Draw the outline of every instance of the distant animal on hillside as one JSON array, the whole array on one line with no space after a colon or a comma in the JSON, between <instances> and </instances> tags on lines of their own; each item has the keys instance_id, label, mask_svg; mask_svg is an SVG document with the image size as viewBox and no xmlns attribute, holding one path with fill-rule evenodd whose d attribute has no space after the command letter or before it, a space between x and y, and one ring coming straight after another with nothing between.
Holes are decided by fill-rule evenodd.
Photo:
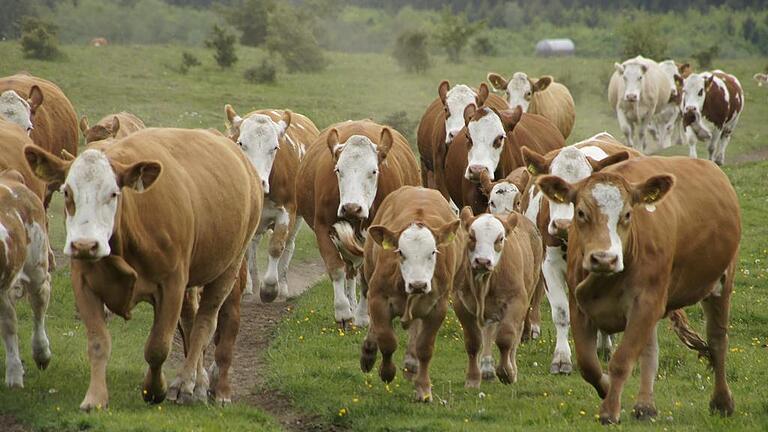
<instances>
[{"instance_id":1,"label":"distant animal on hillside","mask_svg":"<svg viewBox=\"0 0 768 432\"><path fill-rule=\"evenodd\" d=\"M89 43L90 46L96 47L100 47L109 45L109 43L107 39L103 37L96 37L98 38L93 38Z\"/></svg>"},{"instance_id":2,"label":"distant animal on hillside","mask_svg":"<svg viewBox=\"0 0 768 432\"><path fill-rule=\"evenodd\" d=\"M765 84L768 84L768 74L764 73L758 73L753 76L753 77L757 82L759 87L761 87Z\"/></svg>"}]
</instances>

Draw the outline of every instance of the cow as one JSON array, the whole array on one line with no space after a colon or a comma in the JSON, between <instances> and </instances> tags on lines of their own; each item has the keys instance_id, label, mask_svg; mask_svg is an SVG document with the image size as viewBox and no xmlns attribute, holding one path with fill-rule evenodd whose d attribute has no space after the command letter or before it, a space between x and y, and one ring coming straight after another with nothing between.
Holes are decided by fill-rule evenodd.
<instances>
[{"instance_id":1,"label":"cow","mask_svg":"<svg viewBox=\"0 0 768 432\"><path fill-rule=\"evenodd\" d=\"M356 305L356 274L360 264L360 253L342 246L357 241L376 214L378 208L385 197L402 186L409 185L418 186L421 180L418 164L405 138L399 132L369 120L339 122L324 130L309 149L298 170L296 186L298 213L313 230L328 274L333 284L335 320L343 327L352 321ZM367 325L367 299L363 296L357 308L356 326Z\"/></svg>"},{"instance_id":2,"label":"cow","mask_svg":"<svg viewBox=\"0 0 768 432\"><path fill-rule=\"evenodd\" d=\"M654 118L649 130L659 144L661 149L671 147L673 139L677 145L681 145L687 142L687 138L685 134L685 129L682 125L682 113L681 109L682 95L682 89L678 84L677 78L682 76L684 70L686 71L690 69L689 64L681 65L670 59L663 61L658 64L670 83L672 89L670 95L669 99L666 104L662 109Z\"/></svg>"},{"instance_id":3,"label":"cow","mask_svg":"<svg viewBox=\"0 0 768 432\"><path fill-rule=\"evenodd\" d=\"M24 147L34 144L31 139L24 130L15 124L0 118L0 170L12 169L23 177L25 186L29 189L42 201L46 195L46 183L37 177L30 168L26 161L24 154Z\"/></svg>"},{"instance_id":4,"label":"cow","mask_svg":"<svg viewBox=\"0 0 768 432\"><path fill-rule=\"evenodd\" d=\"M95 47L100 47L109 45L109 43L107 39L103 37L95 37L97 38L92 38L89 43L90 46Z\"/></svg>"},{"instance_id":5,"label":"cow","mask_svg":"<svg viewBox=\"0 0 768 432\"><path fill-rule=\"evenodd\" d=\"M616 113L620 127L625 136L629 146L638 150L645 151L647 146L647 139L646 134L655 116L661 112L670 99L672 91L672 85L662 70L655 61L639 56L620 63L614 63L615 70L610 80L608 91L609 104ZM634 140L637 133L638 141Z\"/></svg>"},{"instance_id":6,"label":"cow","mask_svg":"<svg viewBox=\"0 0 768 432\"><path fill-rule=\"evenodd\" d=\"M515 72L509 80L499 74L492 72L487 74L487 79L496 91L505 91L509 108L514 110L519 106L524 112L543 116L552 122L558 129L566 140L569 137L575 122L575 105L571 93L565 85L554 81L552 76L544 76L537 79L528 77L525 72Z\"/></svg>"},{"instance_id":7,"label":"cow","mask_svg":"<svg viewBox=\"0 0 768 432\"><path fill-rule=\"evenodd\" d=\"M146 128L144 122L138 117L130 112L122 112L108 115L104 117L91 127L89 124L87 116L82 116L79 122L79 129L84 138L85 145L98 141L109 139L119 139L137 131Z\"/></svg>"},{"instance_id":8,"label":"cow","mask_svg":"<svg viewBox=\"0 0 768 432\"><path fill-rule=\"evenodd\" d=\"M23 73L0 78L0 95L12 90L22 101L27 101L29 111L22 112L17 116L13 116L23 120L19 125L28 130L34 143L44 149L56 155L61 155L63 149L72 155L77 155L78 135L78 120L73 106L58 86L47 80ZM44 200L44 204L47 209L54 191L58 190L60 184L49 184L47 194ZM0 103L0 117L3 110L2 103Z\"/></svg>"},{"instance_id":9,"label":"cow","mask_svg":"<svg viewBox=\"0 0 768 432\"><path fill-rule=\"evenodd\" d=\"M724 164L726 150L734 130L737 125L745 103L743 90L739 81L735 76L719 70L691 75L683 80L678 77L678 82L683 90L682 110L683 114L683 125L692 129L698 139L703 140L709 139L708 151L709 159L720 165ZM690 157L696 157L696 148L697 140L690 140Z\"/></svg>"},{"instance_id":10,"label":"cow","mask_svg":"<svg viewBox=\"0 0 768 432\"><path fill-rule=\"evenodd\" d=\"M296 183L298 168L308 148L317 138L319 131L312 121L303 115L286 110L265 109L252 112L241 118L230 105L225 105L225 113L230 127L227 134L245 153L260 176L265 195L261 221L248 251L248 278L244 293L253 294L253 283L258 284L260 299L265 302L273 301L278 295L289 296L287 272L295 247L295 240L303 221L297 214ZM272 232L269 242L269 254L267 270L263 282L259 278L257 262L257 251L262 237L270 228Z\"/></svg>"},{"instance_id":11,"label":"cow","mask_svg":"<svg viewBox=\"0 0 768 432\"><path fill-rule=\"evenodd\" d=\"M51 359L50 345L45 326L45 315L49 303L51 290L49 270L49 246L46 225L46 213L40 196L25 186L23 175L12 169L4 169L0 175L0 250L0 328L5 346L6 358L5 384L9 387L23 387L24 370L19 354L15 300L26 293L29 299L33 315L32 353L35 363L39 369L46 369Z\"/></svg>"},{"instance_id":12,"label":"cow","mask_svg":"<svg viewBox=\"0 0 768 432\"><path fill-rule=\"evenodd\" d=\"M155 318L144 351L149 368L145 377L142 393L145 401L158 404L166 399L186 404L208 391L208 376L198 369L200 358L215 329L217 315L230 292L260 218L263 193L257 174L244 154L228 138L203 130L148 128L113 142L97 142L73 160L65 160L35 146L27 146L24 150L27 162L44 181L61 183L66 213L66 237L63 253L71 257L71 279L77 307L87 330L91 378L89 388L79 408L86 411L107 407L106 369L111 349L110 335L105 324L104 304L117 315L130 320L132 310L140 301L153 304ZM168 356L187 287L202 287L199 309L190 332L188 353L176 379L167 388L162 367ZM215 400L224 400L213 388Z\"/></svg>"},{"instance_id":13,"label":"cow","mask_svg":"<svg viewBox=\"0 0 768 432\"><path fill-rule=\"evenodd\" d=\"M405 186L386 196L372 221L364 245L364 259L361 282L369 300L370 326L362 346L360 362L362 371L368 373L375 364L378 350L383 355L379 372L381 379L388 383L394 379L396 370L392 357L397 347L397 341L392 322L395 317L400 317L400 322L408 331L408 347L404 363L405 377L415 383L417 401L428 402L432 401L431 385L428 368L433 354L437 333L446 315L456 273L461 263L461 247L464 235L459 230L460 222L449 204L439 192L421 187Z\"/></svg>"},{"instance_id":14,"label":"cow","mask_svg":"<svg viewBox=\"0 0 768 432\"><path fill-rule=\"evenodd\" d=\"M481 379L494 378L493 361L490 344L494 339L500 351L500 361L494 372L502 383L509 384L517 381L516 351L522 335L534 292L544 282L540 278L540 269L543 255L541 238L535 225L515 211L504 217L488 214L474 215L469 205L462 211L460 217L465 236L461 249L461 263L454 282L453 306L464 332L464 341L468 359L465 386L469 388L479 388ZM482 356L478 360L478 353L482 347Z\"/></svg>"},{"instance_id":15,"label":"cow","mask_svg":"<svg viewBox=\"0 0 768 432\"><path fill-rule=\"evenodd\" d=\"M438 98L431 103L422 117L419 124L417 134L417 145L420 155L422 183L425 187L437 188L447 199L449 195L445 184L445 159L451 143L464 126L463 112L468 104L477 103L479 97L489 105L497 109L503 109L507 106L503 99L495 95L490 95L487 85L483 84L476 90L462 84L457 85L450 89L449 81L442 81L438 87Z\"/></svg>"},{"instance_id":16,"label":"cow","mask_svg":"<svg viewBox=\"0 0 768 432\"><path fill-rule=\"evenodd\" d=\"M571 350L568 341L569 327L570 323L566 281L567 266L566 262L567 244L565 227L573 219L573 206L568 203L563 204L547 199L541 201L543 197L532 182L526 188L528 205L524 210L527 217L537 225L542 234L545 256L541 269L547 286L546 294L551 307L552 318L556 331L556 343L550 368L552 374L570 374L572 370ZM603 132L573 145L541 155L527 148L522 149L522 156L533 180L542 175L549 174L571 182L576 182L584 179L607 166L623 161L631 157L641 157L641 153L625 146L608 133ZM600 348L605 358L609 355L611 348L611 338L600 336Z\"/></svg>"},{"instance_id":17,"label":"cow","mask_svg":"<svg viewBox=\"0 0 768 432\"><path fill-rule=\"evenodd\" d=\"M733 399L726 380L725 365L730 297L732 293L741 233L739 202L735 191L726 175L713 162L682 157L648 157L632 159L606 168L575 184L556 176L541 176L536 183L547 197L559 203L572 203L576 209L576 217L568 229L569 247L567 261L570 311L578 364L583 378L594 387L603 400L599 414L602 424L619 422L622 389L636 362L640 358L640 389L632 415L641 419L654 417L657 412L653 399L653 386L658 367L657 322L671 312L674 330L686 344L710 360L715 376L715 387L709 408L725 415L733 414ZM603 373L594 348L597 329L610 333L625 332L608 365L608 373ZM679 309L699 302L702 304L707 323L707 343L693 332Z\"/></svg>"},{"instance_id":18,"label":"cow","mask_svg":"<svg viewBox=\"0 0 768 432\"><path fill-rule=\"evenodd\" d=\"M758 73L753 76L753 79L757 82L758 86L758 87L762 87L764 84L768 84L768 74L764 73Z\"/></svg>"}]
</instances>

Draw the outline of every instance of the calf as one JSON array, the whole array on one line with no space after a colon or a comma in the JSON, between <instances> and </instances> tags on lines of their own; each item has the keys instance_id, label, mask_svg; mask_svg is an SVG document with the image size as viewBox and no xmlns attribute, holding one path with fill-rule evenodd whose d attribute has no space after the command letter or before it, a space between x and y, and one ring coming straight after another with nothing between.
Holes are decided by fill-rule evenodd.
<instances>
[{"instance_id":1,"label":"calf","mask_svg":"<svg viewBox=\"0 0 768 432\"><path fill-rule=\"evenodd\" d=\"M641 367L641 386L633 413L638 418L654 417L657 413L653 400L653 386L658 366L657 322L670 312L679 315L675 310L701 301L707 321L707 344L700 340L686 325L684 320L676 319L675 329L687 344L711 360L715 375L715 389L709 408L729 416L734 410L733 399L726 380L725 366L729 308L741 231L738 198L726 175L712 162L678 157L665 158L649 157L634 159L609 167L575 184L554 176L542 176L536 182L547 197L559 203L572 203L576 209L576 218L569 228L568 279L571 318L577 358L582 375L604 399L600 409L600 420L604 423L619 422L622 389L639 356ZM610 333L623 331L624 335L608 365L608 374L603 373L594 348L597 329Z\"/></svg>"},{"instance_id":2,"label":"calf","mask_svg":"<svg viewBox=\"0 0 768 432\"><path fill-rule=\"evenodd\" d=\"M367 304L365 296L357 306L355 280L361 252L354 246L375 215L383 199L392 192L405 185L419 185L420 177L418 164L405 138L395 130L367 120L338 123L323 131L308 151L298 170L296 186L298 213L314 231L318 247L334 289L334 317L342 327L350 322L357 307L357 325L367 325Z\"/></svg>"},{"instance_id":3,"label":"calf","mask_svg":"<svg viewBox=\"0 0 768 432\"><path fill-rule=\"evenodd\" d=\"M94 126L89 126L87 115L80 118L79 127L84 139L86 145L92 142L110 139L119 139L137 131L146 128L144 122L134 114L123 111L119 113L107 115L100 120Z\"/></svg>"},{"instance_id":4,"label":"calf","mask_svg":"<svg viewBox=\"0 0 768 432\"><path fill-rule=\"evenodd\" d=\"M678 77L678 82L683 90L682 108L683 112L683 123L686 128L690 126L700 140L709 139L708 151L709 159L721 166L724 162L725 152L744 107L744 96L742 86L737 78L720 70L715 71L693 74L683 80ZM696 140L692 140L689 144L691 148L690 153L691 157L696 157ZM704 126L705 119L710 126Z\"/></svg>"},{"instance_id":5,"label":"calf","mask_svg":"<svg viewBox=\"0 0 768 432\"><path fill-rule=\"evenodd\" d=\"M557 82L550 76L544 76L538 79L533 79L523 72L515 72L509 80L496 73L491 72L487 76L487 80L495 89L506 93L509 109L516 109L519 105L523 112L541 115L552 122L566 139L570 136L575 120L575 105L570 92L566 86Z\"/></svg>"},{"instance_id":6,"label":"calf","mask_svg":"<svg viewBox=\"0 0 768 432\"><path fill-rule=\"evenodd\" d=\"M465 387L479 388L481 376L486 379L493 377L493 359L490 352L490 343L494 338L500 351L500 361L495 373L502 383L509 384L517 381L516 352L534 292L544 281L540 279L542 256L541 238L536 227L516 211L505 218L487 214L474 216L470 207L465 207L461 213L462 225L466 234L460 268L456 276L453 305L464 332L465 347L468 357ZM479 363L477 355L482 345L483 355Z\"/></svg>"},{"instance_id":7,"label":"calf","mask_svg":"<svg viewBox=\"0 0 768 432\"><path fill-rule=\"evenodd\" d=\"M51 289L48 268L49 247L46 226L46 215L40 197L24 185L24 177L16 171L7 169L0 173L0 253L0 328L6 352L6 369L5 382L8 387L23 387L24 370L19 354L16 313L14 304L17 298L26 293L30 301L34 318L32 341L32 350L33 358L38 368L46 369L51 359L51 353L45 327L45 316L49 302Z\"/></svg>"},{"instance_id":8,"label":"calf","mask_svg":"<svg viewBox=\"0 0 768 432\"><path fill-rule=\"evenodd\" d=\"M249 269L245 292L249 294L253 293L253 283L258 284L260 299L265 302L273 301L278 295L288 296L288 269L295 247L295 240L303 221L297 214L296 183L298 168L308 148L317 138L319 132L313 122L303 115L286 110L257 110L241 118L230 105L226 105L225 111L230 127L228 135L245 153L260 176L265 195L263 212L256 234L249 247L248 260ZM269 242L269 255L267 269L263 282L258 278L257 251L262 237L270 228L272 232Z\"/></svg>"},{"instance_id":9,"label":"calf","mask_svg":"<svg viewBox=\"0 0 768 432\"><path fill-rule=\"evenodd\" d=\"M107 406L106 366L112 348L104 317L104 304L117 315L129 319L133 308L141 301L152 303L155 313L150 334L144 348L145 359L149 365L142 391L145 402L158 403L167 398L180 403L190 402L208 392L208 378L199 367L203 350L210 340L217 323L216 316L232 290L234 281L260 217L263 193L255 171L243 153L225 137L202 130L149 128L114 142L103 141L92 146L72 161L64 160L35 146L25 147L26 158L35 173L48 181L62 183L66 213L66 237L64 253L71 257L71 278L77 306L87 331L91 378L88 390L80 408L87 411ZM162 368L169 353L186 291L190 287L202 287L199 308L189 335L189 348L182 368L168 390ZM227 397L213 388L213 397L221 402Z\"/></svg>"},{"instance_id":10,"label":"calf","mask_svg":"<svg viewBox=\"0 0 768 432\"><path fill-rule=\"evenodd\" d=\"M679 65L672 59L661 62L658 64L670 83L671 89L670 97L660 112L655 116L650 129L662 149L671 147L673 139L679 146L687 141L685 133L685 129L682 125L682 113L681 109L682 95L682 87L678 85L679 78L682 78L682 70L687 70L688 65Z\"/></svg>"},{"instance_id":11,"label":"calf","mask_svg":"<svg viewBox=\"0 0 768 432\"><path fill-rule=\"evenodd\" d=\"M391 383L397 371L391 357L398 346L392 323L393 318L401 316L401 324L409 331L408 350L405 360L406 377L413 380L416 388L416 400L426 402L432 401L431 384L428 371L438 331L445 317L456 273L461 262L461 246L464 234L457 233L460 223L448 203L438 192L422 188L406 186L388 195L371 223L364 247L364 261L361 281L369 299L370 327L362 346L360 362L363 372L369 372L375 364L378 350L383 354L379 372L381 379Z\"/></svg>"}]
</instances>

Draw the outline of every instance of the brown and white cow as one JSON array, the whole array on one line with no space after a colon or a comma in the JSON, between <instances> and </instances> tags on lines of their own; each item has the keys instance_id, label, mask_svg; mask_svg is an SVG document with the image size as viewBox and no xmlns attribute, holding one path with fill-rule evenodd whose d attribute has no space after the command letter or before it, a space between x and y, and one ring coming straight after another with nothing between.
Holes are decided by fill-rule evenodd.
<instances>
[{"instance_id":1,"label":"brown and white cow","mask_svg":"<svg viewBox=\"0 0 768 432\"><path fill-rule=\"evenodd\" d=\"M61 155L64 149L72 155L77 155L78 135L78 120L73 106L58 86L47 80L26 74L22 73L0 78L0 94L4 95L11 90L18 98L9 97L15 100L16 107L10 109L15 113L10 120L15 122L29 132L34 143L44 149L56 155ZM44 202L46 209L54 191L58 189L60 185L56 184L50 184ZM0 96L0 117L6 110L6 96ZM21 109L17 106L19 101L23 101Z\"/></svg>"},{"instance_id":2,"label":"brown and white cow","mask_svg":"<svg viewBox=\"0 0 768 432\"><path fill-rule=\"evenodd\" d=\"M31 139L22 128L13 123L0 119L0 170L11 169L21 174L24 179L24 185L42 200L46 197L46 183L37 177L27 163L24 153L24 147L34 144Z\"/></svg>"},{"instance_id":3,"label":"brown and white cow","mask_svg":"<svg viewBox=\"0 0 768 432\"><path fill-rule=\"evenodd\" d=\"M700 140L709 139L708 151L709 159L721 166L724 162L725 152L734 130L737 125L745 103L743 90L739 81L735 76L716 69L715 71L693 74L686 78L680 84L683 90L683 98L682 105L684 126L692 129ZM696 157L696 140L692 140L689 144L691 148L690 153L691 157Z\"/></svg>"},{"instance_id":4,"label":"brown and white cow","mask_svg":"<svg viewBox=\"0 0 768 432\"><path fill-rule=\"evenodd\" d=\"M764 84L768 84L768 74L764 73L758 73L753 76L753 79L757 82L758 86L758 87L762 87Z\"/></svg>"},{"instance_id":5,"label":"brown and white cow","mask_svg":"<svg viewBox=\"0 0 768 432\"><path fill-rule=\"evenodd\" d=\"M92 38L89 43L89 45L93 47L97 47L108 46L109 44L108 40L106 38L102 37L95 37L97 38Z\"/></svg>"},{"instance_id":6,"label":"brown and white cow","mask_svg":"<svg viewBox=\"0 0 768 432\"><path fill-rule=\"evenodd\" d=\"M71 256L72 282L77 306L87 330L91 380L80 409L89 410L107 406L106 368L111 349L110 336L104 320L104 305L116 314L128 319L138 302L149 302L154 306L155 316L144 352L149 367L143 385L143 398L157 404L167 398L182 403L191 401L194 395L206 394L208 378L198 371L200 357L216 327L216 316L230 292L260 217L263 193L257 174L244 154L228 138L203 130L149 128L116 141L97 143L72 161L66 161L35 146L25 147L25 154L35 173L49 181L62 183L67 217L64 253ZM162 367L168 356L187 287L202 287L199 309L189 336L189 350L178 376L167 389Z\"/></svg>"},{"instance_id":7,"label":"brown and white cow","mask_svg":"<svg viewBox=\"0 0 768 432\"><path fill-rule=\"evenodd\" d=\"M385 197L402 186L420 184L419 166L405 138L395 130L378 124L370 120L361 120L338 123L324 130L308 151L299 168L296 185L298 213L314 231L320 253L334 288L334 315L337 322L344 326L351 321L357 307L356 325L367 325L367 303L364 296L361 300L360 305L356 306L356 269L360 264L359 255L342 246L350 240L361 237Z\"/></svg>"},{"instance_id":8,"label":"brown and white cow","mask_svg":"<svg viewBox=\"0 0 768 432\"><path fill-rule=\"evenodd\" d=\"M681 157L664 158L650 157L633 159L609 167L573 185L555 175L541 177L536 182L547 197L560 203L572 203L576 209L576 216L568 231L568 280L571 318L578 363L582 374L604 400L599 411L602 423L619 422L623 387L639 357L641 384L633 415L639 418L653 417L657 413L653 399L653 386L658 367L657 323L670 312L701 301L707 321L707 342L700 340L681 320L676 320L675 330L687 338L686 343L710 359L715 373L715 388L709 408L729 416L734 410L733 399L726 380L725 366L729 309L741 232L739 202L727 176L712 162ZM597 330L613 333L624 331L624 335L609 363L607 374L602 371L595 348Z\"/></svg>"},{"instance_id":9,"label":"brown and white cow","mask_svg":"<svg viewBox=\"0 0 768 432\"><path fill-rule=\"evenodd\" d=\"M575 120L575 105L571 93L565 85L554 81L552 76L544 76L537 79L528 77L525 72L515 72L509 80L499 74L491 72L487 76L487 80L496 90L505 92L509 108L515 110L519 105L523 112L541 115L552 122L566 139L570 136Z\"/></svg>"},{"instance_id":10,"label":"brown and white cow","mask_svg":"<svg viewBox=\"0 0 768 432\"><path fill-rule=\"evenodd\" d=\"M125 111L108 115L104 117L92 126L89 125L87 116L80 117L79 128L83 136L86 145L93 142L109 139L119 139L137 131L146 128L144 122L134 114Z\"/></svg>"},{"instance_id":11,"label":"brown and white cow","mask_svg":"<svg viewBox=\"0 0 768 432\"><path fill-rule=\"evenodd\" d=\"M424 186L438 189L447 199L449 195L445 185L445 158L451 143L464 126L464 109L470 104L474 103L479 105L478 99L497 109L503 109L507 106L503 99L495 95L490 95L487 85L483 84L476 90L462 84L457 85L450 89L450 82L443 80L438 87L438 98L431 103L422 117L417 132L417 144L420 155L422 182Z\"/></svg>"},{"instance_id":12,"label":"brown and white cow","mask_svg":"<svg viewBox=\"0 0 768 432\"><path fill-rule=\"evenodd\" d=\"M682 79L686 76L690 75L691 71L690 65L686 63L682 65L670 59L657 63L664 73L670 83L671 89L670 97L660 112L656 115L651 123L649 130L658 142L661 149L667 148L671 146L673 141L678 145L687 144L688 137L683 125L681 105L682 99Z\"/></svg>"},{"instance_id":13,"label":"brown and white cow","mask_svg":"<svg viewBox=\"0 0 768 432\"><path fill-rule=\"evenodd\" d=\"M383 354L379 372L382 381L390 382L395 378L396 369L392 357L397 347L397 341L392 322L395 317L400 317L400 322L409 332L407 352L405 358L405 376L414 382L417 401L428 402L432 401L431 385L428 368L433 354L437 333L446 315L456 273L461 263L461 247L464 235L458 231L460 223L449 204L439 192L425 188L405 186L386 196L372 221L364 247L364 260L361 279L369 301L370 327L362 346L360 361L363 372L369 372L375 364L378 350Z\"/></svg>"},{"instance_id":14,"label":"brown and white cow","mask_svg":"<svg viewBox=\"0 0 768 432\"><path fill-rule=\"evenodd\" d=\"M302 219L297 215L296 182L299 166L310 145L316 141L319 131L312 121L303 115L286 110L267 109L254 111L241 118L230 105L225 105L225 112L230 126L228 135L246 154L261 178L265 199L260 223L249 249L248 258L249 275L245 292L249 294L253 293L253 283L257 284L261 301L273 301L278 295L289 296L287 274L294 250L296 237L302 225ZM266 274L262 282L258 276L257 251L262 237L270 228L272 232L269 242L269 256Z\"/></svg>"},{"instance_id":15,"label":"brown and white cow","mask_svg":"<svg viewBox=\"0 0 768 432\"><path fill-rule=\"evenodd\" d=\"M535 225L519 213L513 212L504 218L489 214L474 215L470 207L464 207L461 213L462 229L467 233L462 249L461 266L454 282L454 309L462 325L468 361L465 387L479 388L481 378L488 379L494 376L490 343L495 340L500 352L500 361L494 373L502 383L509 384L517 381L516 350L522 336L530 305L535 291L543 285L540 269L543 255L541 238ZM483 349L482 358L478 359L479 348Z\"/></svg>"},{"instance_id":16,"label":"brown and white cow","mask_svg":"<svg viewBox=\"0 0 768 432\"><path fill-rule=\"evenodd\" d=\"M32 338L32 350L33 358L38 368L46 369L51 359L50 346L45 327L45 315L48 307L51 291L48 260L49 256L49 247L46 226L46 216L41 197L24 185L24 178L18 171L6 169L0 173L0 232L0 328L6 352L6 367L5 382L8 387L23 387L24 370L19 353L15 301L26 293L29 298L34 318Z\"/></svg>"}]
</instances>

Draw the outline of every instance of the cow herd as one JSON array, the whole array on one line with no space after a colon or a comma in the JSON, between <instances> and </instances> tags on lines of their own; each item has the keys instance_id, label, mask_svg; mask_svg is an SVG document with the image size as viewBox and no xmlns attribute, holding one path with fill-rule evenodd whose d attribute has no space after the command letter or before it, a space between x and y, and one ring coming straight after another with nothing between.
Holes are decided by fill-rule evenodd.
<instances>
[{"instance_id":1,"label":"cow herd","mask_svg":"<svg viewBox=\"0 0 768 432\"><path fill-rule=\"evenodd\" d=\"M637 57L616 65L608 93L629 147L604 131L566 147L577 114L569 88L548 76L533 78L519 71L507 79L493 72L477 88L441 82L418 127L418 159L403 134L371 120L344 121L320 131L308 117L285 109L262 109L242 116L226 104L227 131L146 127L141 119L127 112L111 114L91 126L85 116L78 122L72 105L54 83L24 73L0 79L0 318L6 353L6 384L23 387L14 302L25 291L34 312L33 356L38 367L46 368L52 358L44 320L51 290L49 272L55 265L47 234L46 211L53 192L62 192L66 216L65 255L70 256L71 280L79 315L87 330L90 382L81 410L105 408L110 400L105 377L112 343L105 323L107 311L128 319L137 302L150 302L156 313L144 350L148 368L141 391L146 402L232 401L229 375L238 330L241 295L257 291L263 303L292 296L288 269L303 221L312 229L333 288L333 312L338 325L369 327L359 355L362 371L371 371L381 353L380 378L388 383L396 376L394 319L409 332L402 373L413 382L419 402L432 400L429 370L438 330L451 306L462 324L467 360L465 386L477 389L485 379L513 383L519 378L515 355L520 343L541 336L540 299L548 297L557 339L549 371L565 375L574 371L568 337L572 331L578 370L603 399L599 417L603 423L619 422L622 387L639 361L641 386L632 415L642 419L656 416L653 387L658 367L657 324L668 316L679 339L710 361L716 377L710 409L728 415L735 409L725 373L729 308L741 232L739 203L732 185L718 166L743 107L743 93L736 78L720 71L693 74L688 66ZM693 158L644 156L649 133L665 148L676 135L682 143L708 138L710 162ZM176 378L167 385L163 371L177 327L182 336L185 360ZM701 302L707 321L706 342L691 330L682 307ZM270 235L266 273L260 278L255 257L263 235ZM211 339L215 344L214 362L206 368L203 354ZM599 360L600 354L611 358L604 373ZM78 154L78 130L85 140L84 151ZM617 347L610 335L625 332Z\"/></svg>"}]
</instances>

